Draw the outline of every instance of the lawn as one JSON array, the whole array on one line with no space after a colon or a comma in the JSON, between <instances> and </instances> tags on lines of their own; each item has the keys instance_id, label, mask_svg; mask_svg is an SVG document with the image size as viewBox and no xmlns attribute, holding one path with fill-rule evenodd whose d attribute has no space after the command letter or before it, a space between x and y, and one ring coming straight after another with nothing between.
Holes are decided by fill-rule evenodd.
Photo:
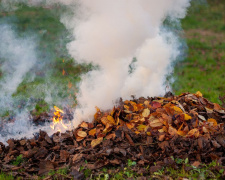
<instances>
[{"instance_id":1,"label":"lawn","mask_svg":"<svg viewBox=\"0 0 225 180\"><path fill-rule=\"evenodd\" d=\"M220 103L218 96L225 96L225 28L225 1L213 0L209 0L208 4L204 3L197 3L193 1L192 6L189 10L187 17L182 21L182 25L184 29L188 47L187 56L184 61L178 62L175 67L174 75L176 80L173 86L174 92L177 94L188 91L192 93L196 92L198 90L202 92L204 96L213 102Z\"/></svg>"}]
</instances>

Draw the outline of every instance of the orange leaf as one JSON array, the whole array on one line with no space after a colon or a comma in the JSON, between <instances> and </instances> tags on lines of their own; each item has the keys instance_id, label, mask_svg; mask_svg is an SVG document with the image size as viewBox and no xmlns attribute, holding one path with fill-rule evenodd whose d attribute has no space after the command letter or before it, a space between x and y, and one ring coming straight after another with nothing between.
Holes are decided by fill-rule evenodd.
<instances>
[{"instance_id":1,"label":"orange leaf","mask_svg":"<svg viewBox=\"0 0 225 180\"><path fill-rule=\"evenodd\" d=\"M85 138L87 135L88 134L84 131L78 131L77 134L79 137Z\"/></svg>"},{"instance_id":2,"label":"orange leaf","mask_svg":"<svg viewBox=\"0 0 225 180\"><path fill-rule=\"evenodd\" d=\"M210 124L211 125L215 127L216 125L217 127L217 121L214 119L211 118L206 121L209 122Z\"/></svg>"},{"instance_id":3,"label":"orange leaf","mask_svg":"<svg viewBox=\"0 0 225 180\"><path fill-rule=\"evenodd\" d=\"M91 141L91 147L93 148L100 144L103 140L103 137L100 137Z\"/></svg>"},{"instance_id":4,"label":"orange leaf","mask_svg":"<svg viewBox=\"0 0 225 180\"><path fill-rule=\"evenodd\" d=\"M126 126L130 129L132 129L134 127L134 123L126 123Z\"/></svg>"},{"instance_id":5,"label":"orange leaf","mask_svg":"<svg viewBox=\"0 0 225 180\"><path fill-rule=\"evenodd\" d=\"M93 129L89 131L89 135L94 136L95 136L96 132L96 128Z\"/></svg>"}]
</instances>

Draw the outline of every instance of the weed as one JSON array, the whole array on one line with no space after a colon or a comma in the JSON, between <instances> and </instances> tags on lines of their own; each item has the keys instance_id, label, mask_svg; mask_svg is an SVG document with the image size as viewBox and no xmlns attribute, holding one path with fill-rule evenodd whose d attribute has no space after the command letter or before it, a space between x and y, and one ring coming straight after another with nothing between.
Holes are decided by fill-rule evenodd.
<instances>
[{"instance_id":1,"label":"weed","mask_svg":"<svg viewBox=\"0 0 225 180\"><path fill-rule=\"evenodd\" d=\"M17 156L16 160L11 163L15 166L16 166L20 165L24 160L22 154L18 156Z\"/></svg>"}]
</instances>

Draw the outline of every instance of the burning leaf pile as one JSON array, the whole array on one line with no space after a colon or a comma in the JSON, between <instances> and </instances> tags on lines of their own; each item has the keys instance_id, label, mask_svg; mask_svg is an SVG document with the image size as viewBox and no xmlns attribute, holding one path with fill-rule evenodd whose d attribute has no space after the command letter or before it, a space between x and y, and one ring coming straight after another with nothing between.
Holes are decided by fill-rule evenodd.
<instances>
[{"instance_id":1,"label":"burning leaf pile","mask_svg":"<svg viewBox=\"0 0 225 180\"><path fill-rule=\"evenodd\" d=\"M79 179L84 178L83 169L91 169L93 173L98 173L99 169L110 166L124 167L129 159L137 162L136 171L145 175L158 170L165 166L177 166L172 157L183 159L188 158L191 163L201 162L208 163L214 160L218 160L225 170L224 159L225 161L225 139L224 130L225 110L220 105L210 102L201 95L200 91L195 94L185 93L178 96L174 96L170 93L166 93L165 97L145 98L134 99L129 101L120 101L119 105L110 111L102 112L98 107L92 123L82 122L75 130L62 133L58 132L50 136L45 132L42 131L32 139L28 139L16 140L12 139L8 140L9 146L0 145L0 167L3 172L11 172L16 176L35 179L39 176L48 175L49 170L57 170L63 168L68 168L68 175L65 175L61 178L68 179L72 178ZM22 154L24 161L16 166L12 163ZM145 169L147 165L151 167L149 171Z\"/></svg>"}]
</instances>

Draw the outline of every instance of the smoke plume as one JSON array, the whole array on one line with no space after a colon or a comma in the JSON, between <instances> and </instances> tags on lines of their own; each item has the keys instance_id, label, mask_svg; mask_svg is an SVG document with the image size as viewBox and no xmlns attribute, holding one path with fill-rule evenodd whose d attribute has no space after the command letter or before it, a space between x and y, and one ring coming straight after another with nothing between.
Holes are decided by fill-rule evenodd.
<instances>
[{"instance_id":1,"label":"smoke plume","mask_svg":"<svg viewBox=\"0 0 225 180\"><path fill-rule=\"evenodd\" d=\"M113 0L79 0L74 10L77 12L72 19L62 18L63 22L73 31L74 39L68 46L69 51L76 61L81 62L92 63L99 67L83 76L83 80L80 85L80 92L78 97L79 107L75 111L75 117L74 122L75 126L82 120L92 119L96 106L104 110L111 108L119 97L128 98L132 95L139 96L152 96L163 95L165 92L165 81L166 75L172 71L170 64L180 55L179 48L180 44L176 35L171 31L166 31L163 27L163 21L167 18L174 23L178 23L180 19L185 17L187 7L190 5L188 0L161 0L157 1L151 0ZM138 60L133 64L134 70L130 74L129 67L134 57Z\"/></svg>"}]
</instances>

